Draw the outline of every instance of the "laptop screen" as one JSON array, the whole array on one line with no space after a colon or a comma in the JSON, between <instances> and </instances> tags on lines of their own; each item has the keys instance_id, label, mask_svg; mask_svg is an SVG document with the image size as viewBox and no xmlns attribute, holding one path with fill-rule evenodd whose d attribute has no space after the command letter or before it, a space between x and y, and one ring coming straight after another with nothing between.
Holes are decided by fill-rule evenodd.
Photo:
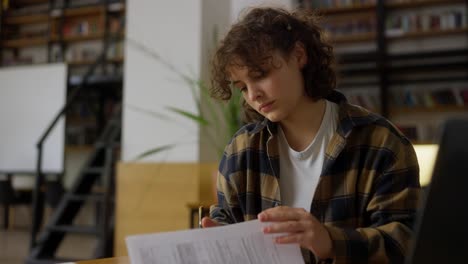
<instances>
[{"instance_id":1,"label":"laptop screen","mask_svg":"<svg viewBox=\"0 0 468 264\"><path fill-rule=\"evenodd\" d=\"M415 236L406 263L424 264L431 263L468 263L468 120L450 120L444 124L442 135L431 181L422 198L415 225Z\"/></svg>"}]
</instances>

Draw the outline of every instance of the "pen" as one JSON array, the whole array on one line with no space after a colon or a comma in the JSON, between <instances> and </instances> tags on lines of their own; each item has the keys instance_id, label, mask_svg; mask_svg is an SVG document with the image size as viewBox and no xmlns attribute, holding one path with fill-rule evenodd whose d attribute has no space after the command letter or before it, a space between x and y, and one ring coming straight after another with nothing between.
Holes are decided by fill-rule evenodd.
<instances>
[{"instance_id":1,"label":"pen","mask_svg":"<svg viewBox=\"0 0 468 264\"><path fill-rule=\"evenodd\" d=\"M198 211L198 215L199 223L198 221L199 228L202 228L202 224L203 210L203 206L201 206L203 205L199 206Z\"/></svg>"}]
</instances>

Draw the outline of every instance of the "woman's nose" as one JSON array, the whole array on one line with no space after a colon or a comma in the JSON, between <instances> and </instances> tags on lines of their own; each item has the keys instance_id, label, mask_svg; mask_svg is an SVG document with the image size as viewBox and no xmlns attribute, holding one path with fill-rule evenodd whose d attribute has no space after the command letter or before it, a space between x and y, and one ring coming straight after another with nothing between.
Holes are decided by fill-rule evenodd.
<instances>
[{"instance_id":1,"label":"woman's nose","mask_svg":"<svg viewBox=\"0 0 468 264\"><path fill-rule=\"evenodd\" d=\"M248 90L249 91L248 96L250 101L255 101L259 99L263 94L262 88L257 85L251 85Z\"/></svg>"}]
</instances>

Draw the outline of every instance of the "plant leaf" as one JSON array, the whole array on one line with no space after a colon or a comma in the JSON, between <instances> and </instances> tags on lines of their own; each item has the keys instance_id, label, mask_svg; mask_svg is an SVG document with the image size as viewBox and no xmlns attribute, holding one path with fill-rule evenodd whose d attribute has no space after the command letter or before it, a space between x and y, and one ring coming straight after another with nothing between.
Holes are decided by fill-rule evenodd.
<instances>
[{"instance_id":1,"label":"plant leaf","mask_svg":"<svg viewBox=\"0 0 468 264\"><path fill-rule=\"evenodd\" d=\"M222 133L221 131L220 131L222 127L221 124L221 119L219 115L219 108L223 107L223 106L219 101L215 101L210 95L209 91L207 87L204 83L203 81L199 80L197 84L200 90L200 94L203 100L203 103L206 109L201 109L202 117L203 116L209 120L210 122L214 122L214 127L216 130L217 134ZM205 110L204 113L202 110Z\"/></svg>"},{"instance_id":2,"label":"plant leaf","mask_svg":"<svg viewBox=\"0 0 468 264\"><path fill-rule=\"evenodd\" d=\"M155 117L159 119L167 121L171 121L171 119L167 115L146 109L135 106L129 104L125 104L125 107L134 111L142 113L150 116Z\"/></svg>"},{"instance_id":3,"label":"plant leaf","mask_svg":"<svg viewBox=\"0 0 468 264\"><path fill-rule=\"evenodd\" d=\"M192 77L197 74L186 74L182 72L176 67L153 50L145 45L127 37L129 44L135 48L145 53L162 65L166 67L182 80L189 88L198 112L194 113L173 107L166 107L166 109L174 113L192 120L200 126L209 126L213 128L205 131L207 139L211 142L212 147L216 148L221 155L224 149L224 145L241 126L242 95L239 89L230 89L233 91L231 99L227 102L221 102L213 99L210 94L208 88L204 82L198 78ZM159 113L151 113L137 109L141 112L163 119L171 121L171 118ZM214 139L221 137L221 140Z\"/></svg>"},{"instance_id":4,"label":"plant leaf","mask_svg":"<svg viewBox=\"0 0 468 264\"><path fill-rule=\"evenodd\" d=\"M193 100L195 101L197 108L198 111L202 110L201 109L201 101L200 96L197 90L198 84L197 80L187 75L181 73L180 72L179 77L184 80L185 83L189 86Z\"/></svg>"},{"instance_id":5,"label":"plant leaf","mask_svg":"<svg viewBox=\"0 0 468 264\"><path fill-rule=\"evenodd\" d=\"M145 157L165 151L171 149L176 146L173 144L167 144L169 145L165 145L155 148L151 149L137 156L134 160L139 160Z\"/></svg>"},{"instance_id":6,"label":"plant leaf","mask_svg":"<svg viewBox=\"0 0 468 264\"><path fill-rule=\"evenodd\" d=\"M187 111L178 108L172 107L167 107L167 109L173 112L188 118L192 120L201 125L205 125L203 126L209 125L209 122L201 116L196 114L191 113Z\"/></svg>"}]
</instances>

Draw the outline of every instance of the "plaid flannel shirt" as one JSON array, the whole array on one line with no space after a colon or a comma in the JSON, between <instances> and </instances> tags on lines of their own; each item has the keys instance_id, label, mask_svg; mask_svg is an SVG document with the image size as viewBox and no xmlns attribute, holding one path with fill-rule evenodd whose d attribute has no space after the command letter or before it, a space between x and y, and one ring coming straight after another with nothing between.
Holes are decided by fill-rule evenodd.
<instances>
[{"instance_id":1,"label":"plaid flannel shirt","mask_svg":"<svg viewBox=\"0 0 468 264\"><path fill-rule=\"evenodd\" d=\"M337 129L327 147L325 160L319 182L311 206L310 211L327 229L333 241L335 254L335 263L403 263L412 233L412 228L420 192L418 163L413 147L407 138L386 119L357 106L348 103L343 95L335 91L326 99L339 104L339 123ZM217 183L218 195L218 204L211 207L210 214L212 218L222 224L227 224L256 219L259 212L282 204L279 185L279 161L277 125L265 119L264 121L247 125L240 129L227 146L220 164Z\"/></svg>"}]
</instances>

